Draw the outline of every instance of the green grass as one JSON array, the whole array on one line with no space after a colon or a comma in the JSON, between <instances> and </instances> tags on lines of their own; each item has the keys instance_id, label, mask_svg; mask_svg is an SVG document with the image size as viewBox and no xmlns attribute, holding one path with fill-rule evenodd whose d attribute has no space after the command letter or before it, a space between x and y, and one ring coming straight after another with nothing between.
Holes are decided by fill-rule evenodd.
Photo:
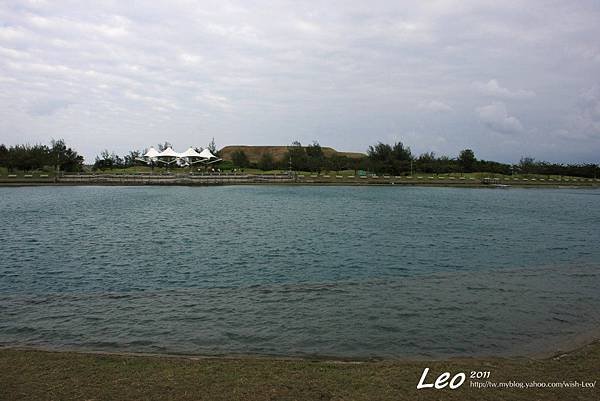
<instances>
[{"instance_id":1,"label":"green grass","mask_svg":"<svg viewBox=\"0 0 600 401\"><path fill-rule=\"evenodd\" d=\"M0 167L0 177L5 177L9 175L9 174L14 175L18 175L16 176L21 177L24 175L32 175L36 177L40 176L41 175L46 175L52 178L55 174L55 172L51 170L48 171L44 170L34 170L30 171L14 170L10 173L7 168L3 167Z\"/></svg>"},{"instance_id":2,"label":"green grass","mask_svg":"<svg viewBox=\"0 0 600 401\"><path fill-rule=\"evenodd\" d=\"M429 366L431 378L447 371L454 373L480 370L491 372L490 381L555 382L574 380L592 382L598 379L600 374L600 343L596 342L559 358L533 359L472 358L443 361L374 361L357 363L256 358L235 359L131 356L50 352L6 349L0 350L0 400L278 400L493 400L591 400L600 399L599 389L484 389L470 388L468 377L463 386L456 390L417 390L416 386L424 368Z\"/></svg>"}]
</instances>

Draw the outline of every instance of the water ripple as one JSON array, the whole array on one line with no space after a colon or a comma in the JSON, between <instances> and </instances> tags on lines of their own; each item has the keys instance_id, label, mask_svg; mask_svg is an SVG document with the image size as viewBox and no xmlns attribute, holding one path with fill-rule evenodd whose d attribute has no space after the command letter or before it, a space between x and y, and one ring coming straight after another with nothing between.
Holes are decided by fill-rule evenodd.
<instances>
[{"instance_id":1,"label":"water ripple","mask_svg":"<svg viewBox=\"0 0 600 401\"><path fill-rule=\"evenodd\" d=\"M252 187L190 188L77 188L0 188L0 340L0 344L12 344L123 351L213 354L325 355L349 357L431 356L528 353L543 349L600 327L600 250L597 246L600 198L575 191L525 190L497 191L438 188Z\"/></svg>"}]
</instances>

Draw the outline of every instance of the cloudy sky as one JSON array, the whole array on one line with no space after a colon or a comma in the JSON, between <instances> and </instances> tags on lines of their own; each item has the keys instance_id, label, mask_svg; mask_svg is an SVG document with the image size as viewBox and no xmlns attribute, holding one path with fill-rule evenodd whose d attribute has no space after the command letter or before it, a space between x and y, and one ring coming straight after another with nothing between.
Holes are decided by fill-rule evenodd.
<instances>
[{"instance_id":1,"label":"cloudy sky","mask_svg":"<svg viewBox=\"0 0 600 401\"><path fill-rule=\"evenodd\" d=\"M46 143L52 138L63 138L90 161L105 148L121 153L169 140L179 152L190 145L205 146L213 136L219 147L230 144L288 144L297 139L306 144L316 139L323 145L349 151L365 151L370 143L403 141L417 153L429 151L453 156L470 146L479 158L512 162L524 155L552 161L600 162L600 3L596 1L326 1L121 1L1 0L0 5L0 143Z\"/></svg>"}]
</instances>

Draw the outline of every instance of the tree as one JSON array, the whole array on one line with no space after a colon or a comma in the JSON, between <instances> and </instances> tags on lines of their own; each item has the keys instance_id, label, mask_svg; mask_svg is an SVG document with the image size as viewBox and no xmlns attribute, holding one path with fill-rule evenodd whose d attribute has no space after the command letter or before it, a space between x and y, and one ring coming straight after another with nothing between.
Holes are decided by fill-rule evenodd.
<instances>
[{"instance_id":1,"label":"tree","mask_svg":"<svg viewBox=\"0 0 600 401\"><path fill-rule=\"evenodd\" d=\"M9 152L7 148L4 144L0 144L0 166L6 166Z\"/></svg>"},{"instance_id":2,"label":"tree","mask_svg":"<svg viewBox=\"0 0 600 401\"><path fill-rule=\"evenodd\" d=\"M236 167L244 168L249 167L250 163L248 158L246 154L243 150L238 150L232 153L232 161Z\"/></svg>"},{"instance_id":3,"label":"tree","mask_svg":"<svg viewBox=\"0 0 600 401\"><path fill-rule=\"evenodd\" d=\"M438 173L437 168L437 160L434 152L430 152L428 153L424 153L419 156L416 160L416 166L417 170L427 173Z\"/></svg>"},{"instance_id":4,"label":"tree","mask_svg":"<svg viewBox=\"0 0 600 401\"><path fill-rule=\"evenodd\" d=\"M402 142L398 142L393 145L392 150L392 156L394 160L401 161L409 161L413 159L413 157L409 146L404 146Z\"/></svg>"},{"instance_id":5,"label":"tree","mask_svg":"<svg viewBox=\"0 0 600 401\"><path fill-rule=\"evenodd\" d=\"M113 159L111 155L108 150L105 150L101 152L100 156L96 156L94 166L93 164L93 168L94 170L101 169L99 170L109 169L113 168Z\"/></svg>"},{"instance_id":6,"label":"tree","mask_svg":"<svg viewBox=\"0 0 600 401\"><path fill-rule=\"evenodd\" d=\"M389 162L392 158L392 149L390 145L380 142L374 146L369 146L367 153L368 157L373 161L380 162Z\"/></svg>"},{"instance_id":7,"label":"tree","mask_svg":"<svg viewBox=\"0 0 600 401\"><path fill-rule=\"evenodd\" d=\"M308 158L305 150L299 141L295 141L288 147L288 151L286 157L287 161L291 160L292 168L298 171L303 171L308 170Z\"/></svg>"},{"instance_id":8,"label":"tree","mask_svg":"<svg viewBox=\"0 0 600 401\"><path fill-rule=\"evenodd\" d=\"M410 148L406 146L401 142L396 142L393 146L380 142L374 146L370 146L367 152L368 156L370 169L376 172L399 174L410 169L410 163L413 158Z\"/></svg>"},{"instance_id":9,"label":"tree","mask_svg":"<svg viewBox=\"0 0 600 401\"><path fill-rule=\"evenodd\" d=\"M473 172L474 170L477 159L476 158L473 151L470 149L463 149L459 154L458 161L461 168L463 172Z\"/></svg>"},{"instance_id":10,"label":"tree","mask_svg":"<svg viewBox=\"0 0 600 401\"><path fill-rule=\"evenodd\" d=\"M166 141L164 143L160 143L157 145L159 153L170 147L172 147L172 144L170 142Z\"/></svg>"},{"instance_id":11,"label":"tree","mask_svg":"<svg viewBox=\"0 0 600 401\"><path fill-rule=\"evenodd\" d=\"M128 154L124 156L124 166L127 167L131 167L135 165L138 159L141 156L142 152L135 150L131 150Z\"/></svg>"},{"instance_id":12,"label":"tree","mask_svg":"<svg viewBox=\"0 0 600 401\"><path fill-rule=\"evenodd\" d=\"M273 157L270 152L266 152L264 153L263 153L260 159L258 164L258 168L264 171L274 170L275 166L275 161Z\"/></svg>"},{"instance_id":13,"label":"tree","mask_svg":"<svg viewBox=\"0 0 600 401\"><path fill-rule=\"evenodd\" d=\"M321 171L325 164L325 158L322 149L320 145L317 141L314 141L312 145L308 145L305 150L308 161L308 166L307 166L310 171Z\"/></svg>"},{"instance_id":14,"label":"tree","mask_svg":"<svg viewBox=\"0 0 600 401\"><path fill-rule=\"evenodd\" d=\"M80 171L83 167L83 157L77 154L77 152L66 146L65 141L61 139L56 140L52 139L49 154L50 164L53 165L56 171Z\"/></svg>"},{"instance_id":15,"label":"tree","mask_svg":"<svg viewBox=\"0 0 600 401\"><path fill-rule=\"evenodd\" d=\"M452 173L460 171L460 166L457 160L450 158L449 156L443 155L438 158L436 173Z\"/></svg>"},{"instance_id":16,"label":"tree","mask_svg":"<svg viewBox=\"0 0 600 401\"><path fill-rule=\"evenodd\" d=\"M350 169L353 167L351 161L347 156L345 156L337 154L334 154L329 158L328 163L332 170L337 171L348 169Z\"/></svg>"},{"instance_id":17,"label":"tree","mask_svg":"<svg viewBox=\"0 0 600 401\"><path fill-rule=\"evenodd\" d=\"M51 139L51 148L50 150L51 160L55 170L58 171L62 161L61 158L64 156L67 149L65 143L63 139L57 139L59 140Z\"/></svg>"},{"instance_id":18,"label":"tree","mask_svg":"<svg viewBox=\"0 0 600 401\"><path fill-rule=\"evenodd\" d=\"M521 157L520 161L518 165L518 170L522 173L534 173L536 169L536 165L537 163L533 157Z\"/></svg>"},{"instance_id":19,"label":"tree","mask_svg":"<svg viewBox=\"0 0 600 401\"><path fill-rule=\"evenodd\" d=\"M219 155L215 142L214 137L213 137L211 141L208 145L207 147L210 152L214 155L218 157Z\"/></svg>"},{"instance_id":20,"label":"tree","mask_svg":"<svg viewBox=\"0 0 600 401\"><path fill-rule=\"evenodd\" d=\"M77 171L81 171L83 167L83 163L84 161L83 156L78 155L75 151L68 147L64 154L64 157L61 164L61 170L70 172Z\"/></svg>"},{"instance_id":21,"label":"tree","mask_svg":"<svg viewBox=\"0 0 600 401\"><path fill-rule=\"evenodd\" d=\"M306 148L306 155L312 158L322 159L324 156L322 149L320 145L317 141L314 141L312 145L308 145Z\"/></svg>"}]
</instances>

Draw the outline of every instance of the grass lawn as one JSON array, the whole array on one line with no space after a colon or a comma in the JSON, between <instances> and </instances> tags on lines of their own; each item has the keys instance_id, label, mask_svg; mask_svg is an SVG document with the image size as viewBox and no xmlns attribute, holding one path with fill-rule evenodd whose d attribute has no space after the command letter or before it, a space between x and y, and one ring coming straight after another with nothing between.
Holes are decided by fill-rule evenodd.
<instances>
[{"instance_id":1,"label":"grass lawn","mask_svg":"<svg viewBox=\"0 0 600 401\"><path fill-rule=\"evenodd\" d=\"M22 177L25 175L31 175L37 177L44 175L50 177L55 177L55 171L50 169L51 170L36 170L30 171L14 170L10 173L6 167L0 167L0 177L7 177L9 174L19 176L17 177Z\"/></svg>"},{"instance_id":2,"label":"grass lawn","mask_svg":"<svg viewBox=\"0 0 600 401\"><path fill-rule=\"evenodd\" d=\"M470 381L486 382L530 382L597 381L600 375L600 342L596 342L557 358L537 359L472 358L443 361L394 361L338 362L302 360L283 360L264 358L204 358L129 356L24 350L0 349L0 400L241 400L481 400L600 400L599 382L595 388L511 388L495 389L470 387ZM415 389L425 366L430 368L428 382L433 382L437 376L446 371L455 374L465 372L468 379L456 390ZM469 378L470 371L490 371L490 378L477 380Z\"/></svg>"}]
</instances>

